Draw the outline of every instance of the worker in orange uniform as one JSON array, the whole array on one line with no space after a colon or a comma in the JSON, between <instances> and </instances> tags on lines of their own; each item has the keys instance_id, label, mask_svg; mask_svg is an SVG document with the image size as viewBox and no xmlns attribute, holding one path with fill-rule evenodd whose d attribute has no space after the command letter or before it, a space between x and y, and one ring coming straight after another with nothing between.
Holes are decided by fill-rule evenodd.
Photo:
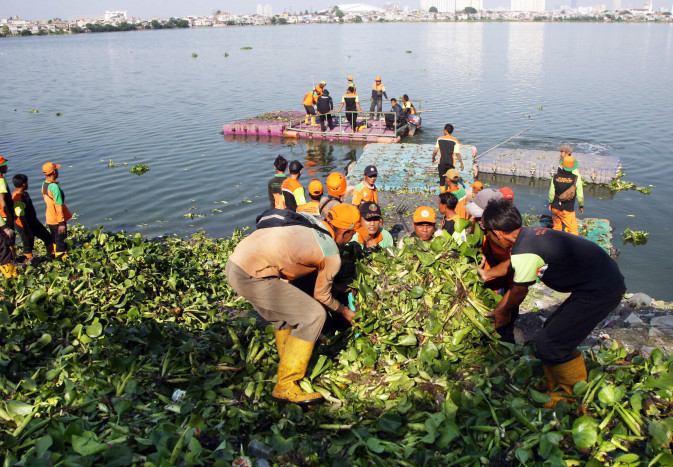
<instances>
[{"instance_id":1,"label":"worker in orange uniform","mask_svg":"<svg viewBox=\"0 0 673 467\"><path fill-rule=\"evenodd\" d=\"M460 164L460 170L464 170L464 166L460 152L460 143L452 134L455 128L450 124L446 124L443 131L444 135L438 138L435 148L432 155L432 163L435 163L437 152L441 153L438 166L440 193L446 191L445 178L444 174L450 169L455 168L456 159Z\"/></svg>"},{"instance_id":2,"label":"worker in orange uniform","mask_svg":"<svg viewBox=\"0 0 673 467\"><path fill-rule=\"evenodd\" d=\"M376 167L371 164L364 169L364 180L353 188L352 204L358 206L364 202L375 202L378 206L378 192L375 184L378 174Z\"/></svg>"},{"instance_id":3,"label":"worker in orange uniform","mask_svg":"<svg viewBox=\"0 0 673 467\"><path fill-rule=\"evenodd\" d=\"M381 77L377 76L373 85L372 88L370 112L374 112L376 108L376 117L374 117L378 119L380 118L383 106L383 98L388 99L386 92L385 87L382 83Z\"/></svg>"},{"instance_id":4,"label":"worker in orange uniform","mask_svg":"<svg viewBox=\"0 0 673 467\"><path fill-rule=\"evenodd\" d=\"M583 204L584 204L582 180L580 174L576 173L578 165L576 159L569 155L564 157L559 167L550 184L549 195L549 208L552 214L553 225L553 229L561 231L565 230L572 234L579 235L577 221L574 209L576 198L578 202L580 214L584 213Z\"/></svg>"},{"instance_id":5,"label":"worker in orange uniform","mask_svg":"<svg viewBox=\"0 0 673 467\"><path fill-rule=\"evenodd\" d=\"M65 196L57 180L59 173L60 164L55 164L52 162L47 162L42 166L42 170L46 178L42 186L42 193L46 206L46 222L55 246L55 258L64 258L66 253L66 247L65 240L67 237L67 221L73 217L65 203Z\"/></svg>"},{"instance_id":6,"label":"worker in orange uniform","mask_svg":"<svg viewBox=\"0 0 673 467\"><path fill-rule=\"evenodd\" d=\"M312 180L308 186L308 190L310 201L302 205L297 206L297 212L302 212L313 215L319 218L320 216L320 208L319 206L321 198L323 194L323 187L322 183L318 180Z\"/></svg>"},{"instance_id":7,"label":"worker in orange uniform","mask_svg":"<svg viewBox=\"0 0 673 467\"><path fill-rule=\"evenodd\" d=\"M277 381L271 396L278 401L307 405L323 402L323 396L319 392L306 393L297 384L304 376L317 339L326 320L325 307L351 322L356 313L333 297L332 291L333 282L341 267L340 248L351 240L356 230L360 228L360 213L354 206L342 203L330 210L326 221L320 221L310 216L304 215L313 225L295 225L260 228L241 241L230 256L225 269L228 282L235 291L250 302L259 314L273 325L280 360L277 372ZM312 297L288 282L318 271Z\"/></svg>"},{"instance_id":8,"label":"worker in orange uniform","mask_svg":"<svg viewBox=\"0 0 673 467\"><path fill-rule=\"evenodd\" d=\"M45 245L46 250L48 254L54 255L54 245L52 237L50 233L38 219L32 200L28 192L28 177L23 174L15 174L12 180L15 189L12 195L15 209L15 229L21 238L23 247L23 254L27 263L32 259L35 237L39 238Z\"/></svg>"},{"instance_id":9,"label":"worker in orange uniform","mask_svg":"<svg viewBox=\"0 0 673 467\"><path fill-rule=\"evenodd\" d=\"M347 192L347 184L345 176L338 172L331 172L326 179L327 195L322 198L320 202L320 211L322 219L326 219L327 213L338 204L342 203Z\"/></svg>"},{"instance_id":10,"label":"worker in orange uniform","mask_svg":"<svg viewBox=\"0 0 673 467\"><path fill-rule=\"evenodd\" d=\"M446 188L445 192L449 192L454 194L458 200L458 202L455 208L455 212L459 215L460 218L469 219L470 216L466 209L467 193L459 184L460 178L461 178L459 172L454 168L447 171L444 175L447 188Z\"/></svg>"},{"instance_id":11,"label":"worker in orange uniform","mask_svg":"<svg viewBox=\"0 0 673 467\"><path fill-rule=\"evenodd\" d=\"M357 89L355 85L354 84L354 80L353 76L348 76L347 79L347 88L352 86L355 93L357 92Z\"/></svg>"},{"instance_id":12,"label":"worker in orange uniform","mask_svg":"<svg viewBox=\"0 0 673 467\"><path fill-rule=\"evenodd\" d=\"M297 159L289 163L289 176L282 182L281 187L285 203L285 208L296 212L297 207L306 203L304 188L298 181L302 173L303 165Z\"/></svg>"},{"instance_id":13,"label":"worker in orange uniform","mask_svg":"<svg viewBox=\"0 0 673 467\"><path fill-rule=\"evenodd\" d=\"M314 89L306 93L303 100L303 104L306 111L305 124L309 125L309 116L311 126L317 126L316 119L316 111L314 106L317 102L319 97L322 95L324 87L326 83L323 81L314 87Z\"/></svg>"}]
</instances>

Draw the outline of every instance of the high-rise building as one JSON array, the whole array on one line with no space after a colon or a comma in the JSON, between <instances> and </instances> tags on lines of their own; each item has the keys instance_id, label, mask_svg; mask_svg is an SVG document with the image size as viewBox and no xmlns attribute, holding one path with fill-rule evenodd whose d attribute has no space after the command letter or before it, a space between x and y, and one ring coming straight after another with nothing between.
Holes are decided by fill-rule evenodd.
<instances>
[{"instance_id":1,"label":"high-rise building","mask_svg":"<svg viewBox=\"0 0 673 467\"><path fill-rule=\"evenodd\" d=\"M621 11L622 7L621 6L621 0L613 0L613 11Z\"/></svg>"},{"instance_id":2,"label":"high-rise building","mask_svg":"<svg viewBox=\"0 0 673 467\"><path fill-rule=\"evenodd\" d=\"M544 12L546 7L545 0L511 0L511 11L522 12Z\"/></svg>"},{"instance_id":3,"label":"high-rise building","mask_svg":"<svg viewBox=\"0 0 673 467\"><path fill-rule=\"evenodd\" d=\"M420 0L420 10L425 11L429 11L430 8L433 7L437 8L438 12L443 13L456 13L456 0Z\"/></svg>"},{"instance_id":4,"label":"high-rise building","mask_svg":"<svg viewBox=\"0 0 673 467\"><path fill-rule=\"evenodd\" d=\"M261 4L257 4L257 14L261 16L269 17L273 16L273 10L271 5L267 4L263 6Z\"/></svg>"}]
</instances>

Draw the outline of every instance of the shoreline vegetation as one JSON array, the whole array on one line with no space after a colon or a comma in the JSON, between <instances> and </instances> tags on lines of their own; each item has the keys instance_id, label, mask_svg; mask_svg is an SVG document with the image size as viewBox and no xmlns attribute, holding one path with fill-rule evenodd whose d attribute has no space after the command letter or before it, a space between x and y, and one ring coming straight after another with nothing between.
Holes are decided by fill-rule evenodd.
<instances>
[{"instance_id":1,"label":"shoreline vegetation","mask_svg":"<svg viewBox=\"0 0 673 467\"><path fill-rule=\"evenodd\" d=\"M199 22L184 18L172 18L139 22L126 21L107 23L99 21L85 23L79 22L74 25L56 18L52 20L37 22L29 28L17 29L13 32L6 23L0 27L0 37L16 37L90 33L185 28L277 25L372 23L395 23L418 22L428 23L451 22L464 22L505 23L520 22L570 23L584 22L601 23L668 23L672 21L671 12L666 11L657 13L651 12L644 14L639 10L634 14L631 10L614 11L610 13L588 14L568 14L564 11L557 13L538 13L522 12L516 17L500 17L501 12L488 11L478 12L473 8L469 7L453 15L429 13L432 17L426 17L410 19L389 19L382 17L370 18L357 15L346 15L338 10L332 12L334 17L329 19L307 20L301 13L292 15L285 14L266 17L262 20L254 21L247 19L228 19L218 22L215 16ZM310 16L307 10L304 15ZM316 11L313 15L319 15Z\"/></svg>"},{"instance_id":2,"label":"shoreline vegetation","mask_svg":"<svg viewBox=\"0 0 673 467\"><path fill-rule=\"evenodd\" d=\"M318 343L301 388L321 392L327 402L308 411L292 404L278 405L270 396L278 360L272 329L228 286L224 272L227 259L245 233L237 230L229 238L213 239L197 233L186 241L171 235L155 239L75 226L70 229L68 259L24 267L18 278L0 281L0 453L6 465L99 464L194 465L252 465L248 457L278 465L511 465L516 464L591 465L671 465L673 461L673 357L651 348L647 355L628 351L616 341L584 349L589 381L575 384L575 396L549 410L542 368L528 347L498 343L483 313L499 299L480 285L472 266L476 250L458 247L449 238L438 238L429 244L408 239L405 248L355 260L352 285L358 288L356 325L341 332L327 331Z\"/></svg>"}]
</instances>

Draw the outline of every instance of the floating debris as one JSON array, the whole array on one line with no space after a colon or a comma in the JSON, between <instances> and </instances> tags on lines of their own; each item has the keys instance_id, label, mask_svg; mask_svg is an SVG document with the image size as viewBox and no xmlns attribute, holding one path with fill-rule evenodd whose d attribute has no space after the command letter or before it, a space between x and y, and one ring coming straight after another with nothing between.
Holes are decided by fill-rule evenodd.
<instances>
[{"instance_id":1,"label":"floating debris","mask_svg":"<svg viewBox=\"0 0 673 467\"><path fill-rule=\"evenodd\" d=\"M191 56L193 58L197 58L198 56L198 54L196 53L192 53Z\"/></svg>"},{"instance_id":2,"label":"floating debris","mask_svg":"<svg viewBox=\"0 0 673 467\"><path fill-rule=\"evenodd\" d=\"M623 236L624 243L630 242L634 245L642 245L646 244L648 239L649 233L641 230L634 231L627 227L624 231Z\"/></svg>"},{"instance_id":3,"label":"floating debris","mask_svg":"<svg viewBox=\"0 0 673 467\"><path fill-rule=\"evenodd\" d=\"M137 175L141 175L149 171L149 166L145 164L139 164L130 169L130 172L135 174Z\"/></svg>"}]
</instances>

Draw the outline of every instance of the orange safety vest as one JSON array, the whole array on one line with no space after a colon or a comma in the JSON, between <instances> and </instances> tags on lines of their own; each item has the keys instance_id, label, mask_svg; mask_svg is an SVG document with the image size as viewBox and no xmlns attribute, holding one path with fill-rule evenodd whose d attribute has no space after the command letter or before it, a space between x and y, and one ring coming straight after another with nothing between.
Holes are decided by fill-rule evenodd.
<instances>
[{"instance_id":1,"label":"orange safety vest","mask_svg":"<svg viewBox=\"0 0 673 467\"><path fill-rule=\"evenodd\" d=\"M59 183L57 182L44 181L42 188L42 192L46 207L46 223L50 225L55 225L67 221L73 217L63 200L63 204L59 205L56 204L53 193L48 188L51 183ZM62 198L65 198L64 194Z\"/></svg>"},{"instance_id":2,"label":"orange safety vest","mask_svg":"<svg viewBox=\"0 0 673 467\"><path fill-rule=\"evenodd\" d=\"M317 101L317 97L315 96L314 91L310 91L306 93L306 94L303 101L303 105L310 106L311 106Z\"/></svg>"},{"instance_id":3,"label":"orange safety vest","mask_svg":"<svg viewBox=\"0 0 673 467\"><path fill-rule=\"evenodd\" d=\"M319 201L312 200L312 201L307 202L306 204L300 205L297 207L297 212L302 212L318 216L320 215L319 202Z\"/></svg>"}]
</instances>

